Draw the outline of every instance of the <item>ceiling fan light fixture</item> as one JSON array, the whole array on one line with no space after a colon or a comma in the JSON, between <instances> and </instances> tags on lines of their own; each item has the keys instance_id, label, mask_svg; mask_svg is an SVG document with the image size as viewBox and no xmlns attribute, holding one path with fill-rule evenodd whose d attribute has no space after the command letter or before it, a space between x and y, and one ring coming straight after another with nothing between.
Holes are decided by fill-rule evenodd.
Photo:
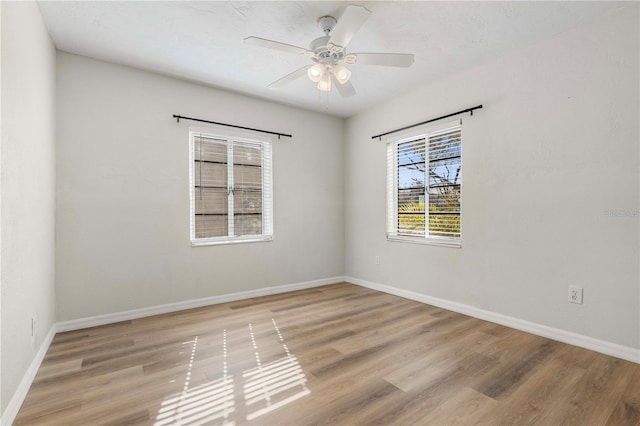
<instances>
[{"instance_id":1,"label":"ceiling fan light fixture","mask_svg":"<svg viewBox=\"0 0 640 426\"><path fill-rule=\"evenodd\" d=\"M316 63L316 64L308 68L307 73L308 76L311 81L318 83L322 78L325 73L325 69L324 65L320 63Z\"/></svg>"},{"instance_id":2,"label":"ceiling fan light fixture","mask_svg":"<svg viewBox=\"0 0 640 426\"><path fill-rule=\"evenodd\" d=\"M334 85L341 97L346 98L355 95L355 90L350 81L352 71L338 62L348 65L366 65L400 67L410 67L414 62L413 54L399 53L353 53L347 54L346 47L372 13L366 7L358 5L347 5L340 17L339 23L334 17L326 15L319 18L318 23L324 35L311 41L308 48L300 47L276 41L253 36L245 38L245 43L281 51L309 58L313 62L294 71L266 86L272 88L279 88L300 78L306 73L309 79L315 83L319 91L330 92Z\"/></svg>"},{"instance_id":3,"label":"ceiling fan light fixture","mask_svg":"<svg viewBox=\"0 0 640 426\"><path fill-rule=\"evenodd\" d=\"M351 71L345 67L338 64L337 64L332 67L332 72L336 79L340 84L344 84L349 81L349 80L351 76Z\"/></svg>"},{"instance_id":4,"label":"ceiling fan light fixture","mask_svg":"<svg viewBox=\"0 0 640 426\"><path fill-rule=\"evenodd\" d=\"M331 89L331 77L330 73L326 72L328 73L324 73L322 77L319 81L317 85L317 89L321 91L324 91L329 92Z\"/></svg>"}]
</instances>

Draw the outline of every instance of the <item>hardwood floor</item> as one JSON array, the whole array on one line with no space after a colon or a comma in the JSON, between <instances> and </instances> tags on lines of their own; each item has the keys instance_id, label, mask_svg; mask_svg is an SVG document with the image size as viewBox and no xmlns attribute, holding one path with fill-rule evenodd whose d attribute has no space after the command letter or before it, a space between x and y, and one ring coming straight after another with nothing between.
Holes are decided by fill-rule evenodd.
<instances>
[{"instance_id":1,"label":"hardwood floor","mask_svg":"<svg viewBox=\"0 0 640 426\"><path fill-rule=\"evenodd\" d=\"M344 424L395 424L446 425L451 424L640 425L640 365L546 339L427 305L348 284L340 284L212 306L60 334L56 335L14 424L151 424L162 426L177 424L249 424L272 425Z\"/></svg>"}]
</instances>

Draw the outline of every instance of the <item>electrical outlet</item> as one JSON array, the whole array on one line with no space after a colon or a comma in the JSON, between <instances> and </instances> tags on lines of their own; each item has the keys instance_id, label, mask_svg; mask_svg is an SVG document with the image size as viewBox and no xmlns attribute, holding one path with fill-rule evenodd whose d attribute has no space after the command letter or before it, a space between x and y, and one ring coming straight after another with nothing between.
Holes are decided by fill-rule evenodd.
<instances>
[{"instance_id":1,"label":"electrical outlet","mask_svg":"<svg viewBox=\"0 0 640 426\"><path fill-rule=\"evenodd\" d=\"M37 316L35 315L33 315L31 321L31 337L35 338L36 337L37 325Z\"/></svg>"},{"instance_id":2,"label":"electrical outlet","mask_svg":"<svg viewBox=\"0 0 640 426\"><path fill-rule=\"evenodd\" d=\"M583 303L583 288L582 288L578 286L569 286L569 288L568 301L572 303L581 304Z\"/></svg>"},{"instance_id":3,"label":"electrical outlet","mask_svg":"<svg viewBox=\"0 0 640 426\"><path fill-rule=\"evenodd\" d=\"M375 263L376 265L380 265L380 256L376 256L375 259Z\"/></svg>"}]
</instances>

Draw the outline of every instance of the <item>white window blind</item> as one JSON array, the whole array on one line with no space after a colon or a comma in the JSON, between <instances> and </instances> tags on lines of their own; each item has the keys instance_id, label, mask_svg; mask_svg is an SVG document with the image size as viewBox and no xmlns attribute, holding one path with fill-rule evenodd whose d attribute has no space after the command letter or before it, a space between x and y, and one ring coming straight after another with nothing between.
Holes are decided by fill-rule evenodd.
<instances>
[{"instance_id":1,"label":"white window blind","mask_svg":"<svg viewBox=\"0 0 640 426\"><path fill-rule=\"evenodd\" d=\"M443 126L434 130L398 140L389 141L387 145L387 237L391 239L459 246L461 237L461 127L459 123Z\"/></svg>"},{"instance_id":2,"label":"white window blind","mask_svg":"<svg viewBox=\"0 0 640 426\"><path fill-rule=\"evenodd\" d=\"M190 231L192 245L271 240L273 236L271 146L269 142L230 138L193 131L190 134L190 168L191 222Z\"/></svg>"}]
</instances>

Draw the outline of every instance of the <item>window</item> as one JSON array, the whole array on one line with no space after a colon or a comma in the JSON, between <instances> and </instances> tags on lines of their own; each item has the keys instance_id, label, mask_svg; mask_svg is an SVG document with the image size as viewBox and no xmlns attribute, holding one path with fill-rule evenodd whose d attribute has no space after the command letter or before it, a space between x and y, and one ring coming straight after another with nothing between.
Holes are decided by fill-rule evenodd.
<instances>
[{"instance_id":1,"label":"window","mask_svg":"<svg viewBox=\"0 0 640 426\"><path fill-rule=\"evenodd\" d=\"M389 141L387 145L387 237L390 239L441 245L460 246L461 230L461 122L445 125L425 133L415 134L409 137Z\"/></svg>"},{"instance_id":2,"label":"window","mask_svg":"<svg viewBox=\"0 0 640 426\"><path fill-rule=\"evenodd\" d=\"M190 236L192 245L204 245L235 242L262 241L271 240L273 235L272 216L271 157L271 147L270 142L227 137L200 132L190 131L190 193L191 217Z\"/></svg>"}]
</instances>

